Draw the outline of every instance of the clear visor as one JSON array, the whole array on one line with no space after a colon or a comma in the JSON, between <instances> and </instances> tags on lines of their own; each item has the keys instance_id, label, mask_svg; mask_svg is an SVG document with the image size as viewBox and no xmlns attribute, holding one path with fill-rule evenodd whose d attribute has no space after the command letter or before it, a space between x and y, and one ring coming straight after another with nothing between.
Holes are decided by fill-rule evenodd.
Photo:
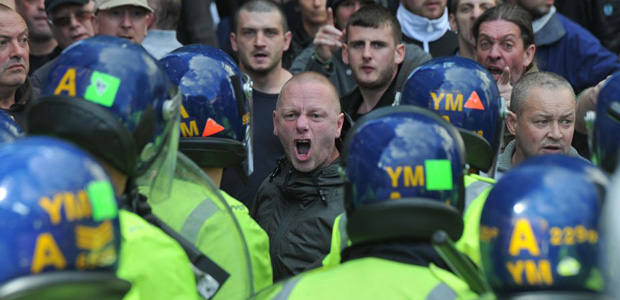
<instances>
[{"instance_id":1,"label":"clear visor","mask_svg":"<svg viewBox=\"0 0 620 300\"><path fill-rule=\"evenodd\" d=\"M181 95L180 90L177 89L174 96L170 99L165 101L163 108L163 117L166 122L165 133L162 137L164 144L158 153L157 157L148 169L135 180L141 193L145 195L150 201L157 202L164 201L170 197L175 168L177 157L180 134L180 115Z\"/></svg>"},{"instance_id":2,"label":"clear visor","mask_svg":"<svg viewBox=\"0 0 620 300\"><path fill-rule=\"evenodd\" d=\"M253 158L253 122L254 118L253 113L253 88L252 90L253 83L250 78L247 74L243 74L243 81L242 90L245 100L247 108L248 114L243 117L243 121L244 125L247 124L244 141L244 146L246 150L246 159L242 162L242 166L244 173L249 177L253 172L254 159Z\"/></svg>"}]
</instances>

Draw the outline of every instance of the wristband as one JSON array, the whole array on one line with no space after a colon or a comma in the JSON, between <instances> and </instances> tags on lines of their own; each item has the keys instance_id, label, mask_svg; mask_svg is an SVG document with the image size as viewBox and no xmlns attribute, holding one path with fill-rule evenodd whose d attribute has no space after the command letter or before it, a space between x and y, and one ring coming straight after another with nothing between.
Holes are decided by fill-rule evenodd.
<instances>
[{"instance_id":1,"label":"wristband","mask_svg":"<svg viewBox=\"0 0 620 300\"><path fill-rule=\"evenodd\" d=\"M313 60L319 64L324 67L328 67L332 63L332 59L330 59L325 62L320 61L316 55L316 53L313 53L311 57Z\"/></svg>"}]
</instances>

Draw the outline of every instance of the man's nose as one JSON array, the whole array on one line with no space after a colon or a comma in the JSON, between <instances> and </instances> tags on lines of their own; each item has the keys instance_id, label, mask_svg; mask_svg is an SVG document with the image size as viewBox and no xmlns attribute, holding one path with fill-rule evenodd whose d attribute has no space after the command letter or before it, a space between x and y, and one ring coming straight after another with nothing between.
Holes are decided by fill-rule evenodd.
<instances>
[{"instance_id":1,"label":"man's nose","mask_svg":"<svg viewBox=\"0 0 620 300\"><path fill-rule=\"evenodd\" d=\"M297 118L296 127L297 131L302 132L306 131L309 129L309 125L308 118L304 115L300 115L298 119Z\"/></svg>"},{"instance_id":2,"label":"man's nose","mask_svg":"<svg viewBox=\"0 0 620 300\"><path fill-rule=\"evenodd\" d=\"M499 44L493 44L489 52L489 56L495 60L500 59L501 57L501 53L499 47L500 47Z\"/></svg>"},{"instance_id":3,"label":"man's nose","mask_svg":"<svg viewBox=\"0 0 620 300\"><path fill-rule=\"evenodd\" d=\"M263 33L262 32L258 32L254 41L255 46L259 47L263 47L266 45L265 42L265 37Z\"/></svg>"},{"instance_id":4,"label":"man's nose","mask_svg":"<svg viewBox=\"0 0 620 300\"><path fill-rule=\"evenodd\" d=\"M560 124L557 122L553 122L553 124L552 124L549 132L548 133L548 137L554 140L558 140L562 139L563 135L561 130L560 128Z\"/></svg>"},{"instance_id":5,"label":"man's nose","mask_svg":"<svg viewBox=\"0 0 620 300\"><path fill-rule=\"evenodd\" d=\"M132 23L131 17L129 12L125 11L123 14L123 16L121 22L121 27L125 28L129 28L132 27L133 24Z\"/></svg>"},{"instance_id":6,"label":"man's nose","mask_svg":"<svg viewBox=\"0 0 620 300\"><path fill-rule=\"evenodd\" d=\"M20 61L24 58L29 55L28 47L26 43L26 45L22 45L19 41L15 40L15 41L11 42L10 51L10 57L14 58L18 58L21 60Z\"/></svg>"}]
</instances>

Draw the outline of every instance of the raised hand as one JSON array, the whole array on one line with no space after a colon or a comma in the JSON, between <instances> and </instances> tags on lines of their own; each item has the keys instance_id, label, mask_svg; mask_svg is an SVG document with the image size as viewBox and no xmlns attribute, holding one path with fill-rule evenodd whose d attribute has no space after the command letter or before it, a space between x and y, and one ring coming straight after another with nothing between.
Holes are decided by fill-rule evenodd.
<instances>
[{"instance_id":1,"label":"raised hand","mask_svg":"<svg viewBox=\"0 0 620 300\"><path fill-rule=\"evenodd\" d=\"M322 26L317 33L315 37L313 42L315 51L316 58L322 62L326 62L331 60L333 56L333 52L341 48L344 36L343 32L338 29L334 26L334 20L332 8L328 8L327 17L327 21L326 25Z\"/></svg>"}]
</instances>

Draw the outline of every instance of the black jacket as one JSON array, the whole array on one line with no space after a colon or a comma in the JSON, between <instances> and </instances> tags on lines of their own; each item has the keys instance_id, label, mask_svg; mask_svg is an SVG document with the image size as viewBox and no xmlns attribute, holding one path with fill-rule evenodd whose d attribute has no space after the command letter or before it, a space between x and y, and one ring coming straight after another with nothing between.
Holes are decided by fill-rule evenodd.
<instances>
[{"instance_id":1,"label":"black jacket","mask_svg":"<svg viewBox=\"0 0 620 300\"><path fill-rule=\"evenodd\" d=\"M319 266L325 255L329 252L333 225L335 218L344 211L344 180L339 174L340 157L326 167L309 173L297 172L288 160L280 159L277 167L271 175L263 183L258 191L254 206L251 215L270 237L270 252L273 269L274 281L280 280Z\"/></svg>"}]
</instances>

